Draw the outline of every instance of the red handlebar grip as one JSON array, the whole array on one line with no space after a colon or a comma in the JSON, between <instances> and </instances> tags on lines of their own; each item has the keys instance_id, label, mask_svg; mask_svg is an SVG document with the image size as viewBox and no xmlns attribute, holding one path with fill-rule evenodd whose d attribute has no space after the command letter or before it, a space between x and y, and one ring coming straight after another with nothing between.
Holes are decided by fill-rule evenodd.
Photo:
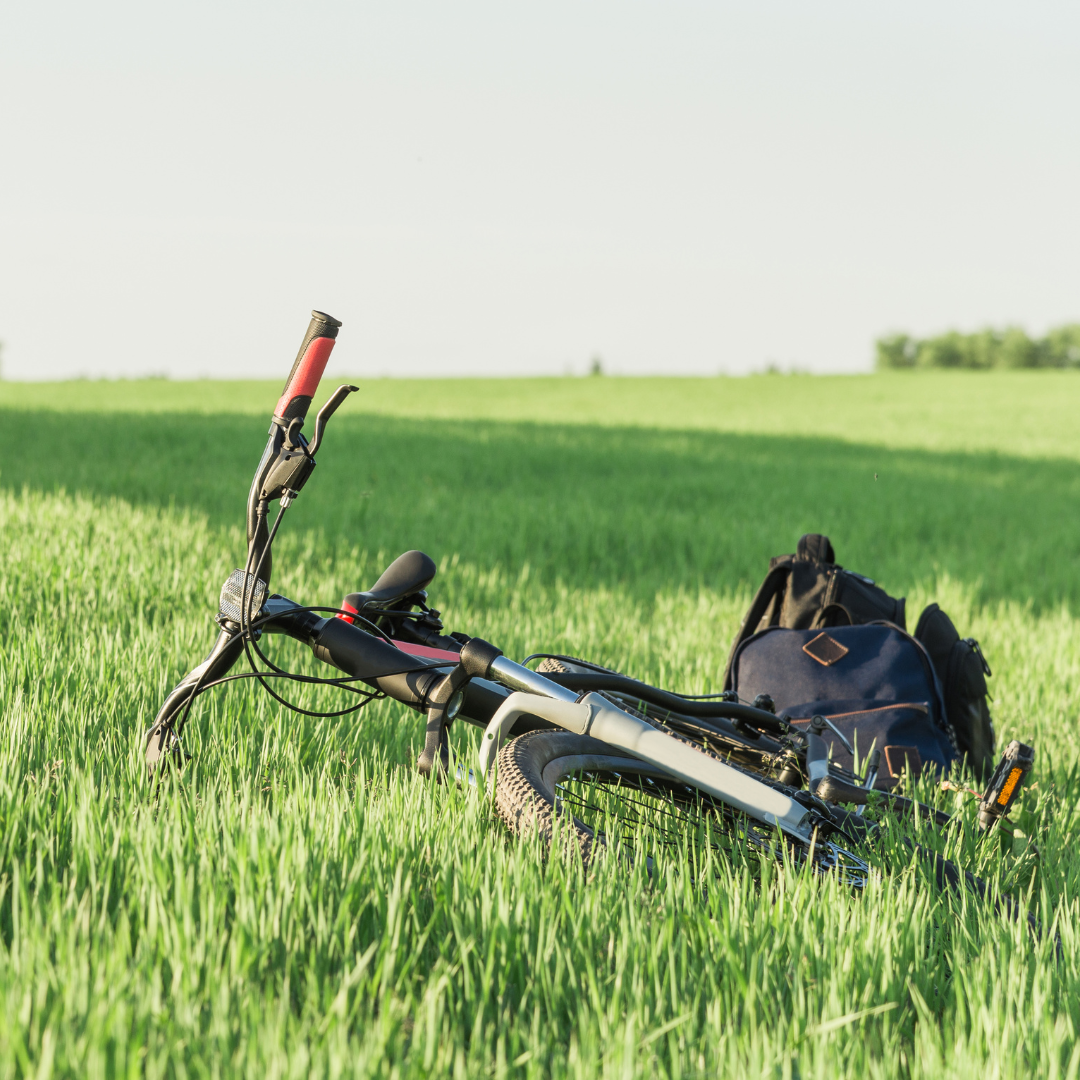
<instances>
[{"instance_id":1,"label":"red handlebar grip","mask_svg":"<svg viewBox=\"0 0 1080 1080\"><path fill-rule=\"evenodd\" d=\"M275 409L275 419L287 423L297 417L304 418L317 389L334 344L341 322L322 312L312 311L312 318L289 376L283 393Z\"/></svg>"}]
</instances>

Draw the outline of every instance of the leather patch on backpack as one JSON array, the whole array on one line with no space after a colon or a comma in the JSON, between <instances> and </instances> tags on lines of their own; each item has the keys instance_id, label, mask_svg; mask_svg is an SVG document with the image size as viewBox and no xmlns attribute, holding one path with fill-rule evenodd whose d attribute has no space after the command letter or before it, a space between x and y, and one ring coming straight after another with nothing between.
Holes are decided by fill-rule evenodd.
<instances>
[{"instance_id":1,"label":"leather patch on backpack","mask_svg":"<svg viewBox=\"0 0 1080 1080\"><path fill-rule=\"evenodd\" d=\"M909 769L912 777L916 778L921 775L923 764L919 750L912 746L904 746L890 745L884 747L885 762L891 776L895 779L899 779L905 766Z\"/></svg>"},{"instance_id":2,"label":"leather patch on backpack","mask_svg":"<svg viewBox=\"0 0 1080 1080\"><path fill-rule=\"evenodd\" d=\"M825 666L831 666L844 657L849 652L848 648L826 633L822 632L805 644L802 648L805 653L818 662Z\"/></svg>"}]
</instances>

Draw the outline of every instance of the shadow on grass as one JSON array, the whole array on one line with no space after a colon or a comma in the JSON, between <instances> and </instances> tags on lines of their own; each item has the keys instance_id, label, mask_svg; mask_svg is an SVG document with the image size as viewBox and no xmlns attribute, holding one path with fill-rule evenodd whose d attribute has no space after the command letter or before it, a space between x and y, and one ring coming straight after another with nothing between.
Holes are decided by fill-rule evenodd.
<instances>
[{"instance_id":1,"label":"shadow on grass","mask_svg":"<svg viewBox=\"0 0 1080 1080\"><path fill-rule=\"evenodd\" d=\"M365 417L335 417L316 471L289 519L288 530L312 529L328 557L342 557L353 548L393 553L418 546L440 560L455 552L471 562L517 569L526 563L545 580L618 586L642 600L670 587L754 588L772 555L791 550L802 531L824 531L832 537L841 563L873 576L897 595L941 571L971 586L980 600L1031 600L1037 609L1080 601L1080 464L992 455L893 450L820 438ZM191 507L217 528L241 524L248 483L264 442L264 423L249 416L104 416L3 411L7 450L0 466L0 485L8 489L57 490L161 506Z\"/></svg>"}]
</instances>

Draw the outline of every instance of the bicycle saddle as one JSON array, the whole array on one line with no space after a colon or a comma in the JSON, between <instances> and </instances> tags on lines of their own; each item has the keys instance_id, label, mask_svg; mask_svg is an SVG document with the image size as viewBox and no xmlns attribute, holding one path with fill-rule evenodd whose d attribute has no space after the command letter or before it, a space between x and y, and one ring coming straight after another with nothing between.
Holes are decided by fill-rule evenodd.
<instances>
[{"instance_id":1,"label":"bicycle saddle","mask_svg":"<svg viewBox=\"0 0 1080 1080\"><path fill-rule=\"evenodd\" d=\"M364 592L352 593L345 598L345 607L359 613L370 607L381 608L387 607L424 589L435 577L437 570L435 562L420 550L412 550L402 554L388 566L372 588Z\"/></svg>"}]
</instances>

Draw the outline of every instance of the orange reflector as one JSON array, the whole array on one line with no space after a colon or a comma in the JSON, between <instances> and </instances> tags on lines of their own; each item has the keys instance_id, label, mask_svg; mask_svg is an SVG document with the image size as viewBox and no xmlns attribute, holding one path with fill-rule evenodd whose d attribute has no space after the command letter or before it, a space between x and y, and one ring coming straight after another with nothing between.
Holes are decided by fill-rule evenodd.
<instances>
[{"instance_id":1,"label":"orange reflector","mask_svg":"<svg viewBox=\"0 0 1080 1080\"><path fill-rule=\"evenodd\" d=\"M1000 794L997 799L997 803L1002 806L1006 806L1012 794L1023 774L1023 769L1016 767L1011 771L1006 781Z\"/></svg>"}]
</instances>

